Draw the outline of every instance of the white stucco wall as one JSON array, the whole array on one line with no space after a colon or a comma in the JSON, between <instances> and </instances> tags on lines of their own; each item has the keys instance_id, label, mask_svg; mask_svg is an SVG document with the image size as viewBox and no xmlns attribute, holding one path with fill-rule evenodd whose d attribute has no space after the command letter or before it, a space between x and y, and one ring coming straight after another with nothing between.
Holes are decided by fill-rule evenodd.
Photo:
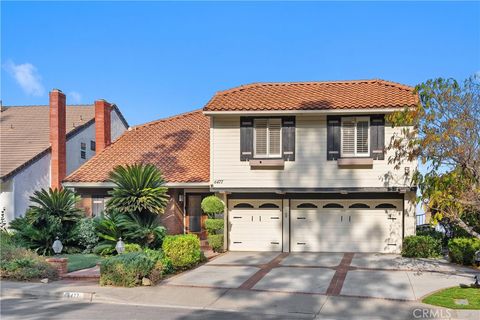
<instances>
[{"instance_id":1,"label":"white stucco wall","mask_svg":"<svg viewBox=\"0 0 480 320\"><path fill-rule=\"evenodd\" d=\"M124 132L128 129L120 118L120 117L117 112L113 110L111 113L111 136L112 142L119 138Z\"/></svg>"},{"instance_id":2,"label":"white stucco wall","mask_svg":"<svg viewBox=\"0 0 480 320\"><path fill-rule=\"evenodd\" d=\"M14 215L14 199L13 184L13 180L12 179L5 181L1 182L0 187L0 212L3 212L6 221L10 221L13 219Z\"/></svg>"},{"instance_id":3,"label":"white stucco wall","mask_svg":"<svg viewBox=\"0 0 480 320\"><path fill-rule=\"evenodd\" d=\"M16 218L24 215L30 204L30 200L29 199L33 192L42 188L48 188L50 184L50 152L22 170L11 178L3 182L2 183L2 191L0 197L0 210L5 209L5 218L7 223Z\"/></svg>"},{"instance_id":4,"label":"white stucco wall","mask_svg":"<svg viewBox=\"0 0 480 320\"><path fill-rule=\"evenodd\" d=\"M95 141L95 126L93 122L92 124L78 133L67 141L66 149L67 159L67 167L66 172L67 176L78 168L89 159L95 155L95 151L91 150L91 146L90 145L91 141ZM86 154L86 158L84 159L81 158L81 143L85 143L86 147L85 150Z\"/></svg>"},{"instance_id":5,"label":"white stucco wall","mask_svg":"<svg viewBox=\"0 0 480 320\"><path fill-rule=\"evenodd\" d=\"M50 187L50 162L51 156L49 152L48 154L23 169L7 181L2 182L0 197L0 212L5 207L5 216L8 223L15 218L23 215L30 205L29 199L35 190ZM95 151L91 150L90 142L95 140L95 126L93 122L92 124L70 138L67 142L66 150L67 163L66 174L69 175L89 159L95 155ZM111 118L111 128L112 142L118 138L127 128L121 120L116 111L112 111ZM81 144L83 141L86 145L86 159L81 159Z\"/></svg>"},{"instance_id":6,"label":"white stucco wall","mask_svg":"<svg viewBox=\"0 0 480 320\"><path fill-rule=\"evenodd\" d=\"M95 124L93 123L74 136L70 138L67 142L67 176L77 169L89 159L95 155L95 151L91 149L91 141L95 141ZM114 109L111 113L111 134L112 142L114 141L125 132L127 128L121 120L119 116ZM86 159L81 159L81 143L86 143Z\"/></svg>"}]
</instances>

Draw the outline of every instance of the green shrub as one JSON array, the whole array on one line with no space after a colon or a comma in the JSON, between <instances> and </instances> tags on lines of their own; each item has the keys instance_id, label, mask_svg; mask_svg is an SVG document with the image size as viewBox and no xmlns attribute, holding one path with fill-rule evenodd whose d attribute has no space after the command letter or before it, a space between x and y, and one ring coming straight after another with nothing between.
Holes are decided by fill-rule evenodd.
<instances>
[{"instance_id":1,"label":"green shrub","mask_svg":"<svg viewBox=\"0 0 480 320\"><path fill-rule=\"evenodd\" d=\"M98 244L99 238L96 231L95 224L94 220L90 218L84 218L80 220L75 229L75 237L78 245L82 247L84 253L88 253L92 252L93 248Z\"/></svg>"},{"instance_id":2,"label":"green shrub","mask_svg":"<svg viewBox=\"0 0 480 320\"><path fill-rule=\"evenodd\" d=\"M93 253L102 256L106 256L113 255L116 251L116 250L113 244L100 244L93 248Z\"/></svg>"},{"instance_id":3,"label":"green shrub","mask_svg":"<svg viewBox=\"0 0 480 320\"><path fill-rule=\"evenodd\" d=\"M198 237L192 234L188 234L184 235L166 236L163 242L163 251L167 257L171 259L174 269L186 269L191 267L195 265L200 262L201 258L200 241Z\"/></svg>"},{"instance_id":4,"label":"green shrub","mask_svg":"<svg viewBox=\"0 0 480 320\"><path fill-rule=\"evenodd\" d=\"M205 220L205 227L209 235L210 234L211 235L223 233L224 225L224 220L222 219L215 219L209 218Z\"/></svg>"},{"instance_id":5,"label":"green shrub","mask_svg":"<svg viewBox=\"0 0 480 320\"><path fill-rule=\"evenodd\" d=\"M45 258L41 257L37 254L27 249L16 246L7 238L2 231L1 238L2 238L0 248L0 278L4 279L21 280L41 279L44 278L54 279L58 277L57 270L45 261Z\"/></svg>"},{"instance_id":6,"label":"green shrub","mask_svg":"<svg viewBox=\"0 0 480 320\"><path fill-rule=\"evenodd\" d=\"M174 271L173 265L171 259L166 256L162 251L158 250L154 250L147 248L145 250L144 248L144 253L152 260L156 263L160 262L162 265L162 275L173 273Z\"/></svg>"},{"instance_id":7,"label":"green shrub","mask_svg":"<svg viewBox=\"0 0 480 320\"><path fill-rule=\"evenodd\" d=\"M221 199L213 195L207 197L202 200L201 205L202 211L208 215L208 216L213 218L215 214L220 214L224 212L225 205Z\"/></svg>"},{"instance_id":8,"label":"green shrub","mask_svg":"<svg viewBox=\"0 0 480 320\"><path fill-rule=\"evenodd\" d=\"M426 228L419 230L416 231L416 235L419 236L429 236L435 239L441 240L445 237L444 233L438 231L433 228L429 227L431 228Z\"/></svg>"},{"instance_id":9,"label":"green shrub","mask_svg":"<svg viewBox=\"0 0 480 320\"><path fill-rule=\"evenodd\" d=\"M120 221L119 227L121 228L124 239L130 242L139 244L143 247L157 248L161 248L162 241L166 234L166 229L161 224L160 217L156 214L145 212L140 213L131 213L123 215Z\"/></svg>"},{"instance_id":10,"label":"green shrub","mask_svg":"<svg viewBox=\"0 0 480 320\"><path fill-rule=\"evenodd\" d=\"M224 235L222 234L210 234L212 235L208 235L208 242L209 244L212 248L214 252L223 252L224 240Z\"/></svg>"},{"instance_id":11,"label":"green shrub","mask_svg":"<svg viewBox=\"0 0 480 320\"><path fill-rule=\"evenodd\" d=\"M147 277L155 266L154 261L149 258L144 252L132 252L130 253L122 254L105 259L101 264L100 271L100 285L109 285L129 287L133 287L140 283L143 277Z\"/></svg>"},{"instance_id":12,"label":"green shrub","mask_svg":"<svg viewBox=\"0 0 480 320\"><path fill-rule=\"evenodd\" d=\"M94 252L98 254L107 255L115 252L115 245L121 236L124 242L138 244L142 247L160 248L164 237L166 233L166 229L161 225L159 216L151 213L123 214L116 210L108 210L103 217L95 218L95 226L97 234L101 241L98 243L98 248L94 248Z\"/></svg>"},{"instance_id":13,"label":"green shrub","mask_svg":"<svg viewBox=\"0 0 480 320\"><path fill-rule=\"evenodd\" d=\"M449 254L451 261L457 263L466 265L470 265L474 264L475 252L480 249L480 240L475 238L453 238L448 243Z\"/></svg>"},{"instance_id":14,"label":"green shrub","mask_svg":"<svg viewBox=\"0 0 480 320\"><path fill-rule=\"evenodd\" d=\"M53 254L52 245L57 235L63 243L65 252L69 251L70 248L77 246L74 231L77 223L82 217L81 211L75 206L79 199L70 189L64 189L60 190L56 189L43 189L34 192L30 199L31 205L24 217L19 217L10 222L10 228L16 231L15 237L22 245L43 255Z\"/></svg>"},{"instance_id":15,"label":"green shrub","mask_svg":"<svg viewBox=\"0 0 480 320\"><path fill-rule=\"evenodd\" d=\"M141 249L140 245L133 243L127 243L126 245L125 243L125 248L124 253L136 252L140 252L142 251L142 247Z\"/></svg>"},{"instance_id":16,"label":"green shrub","mask_svg":"<svg viewBox=\"0 0 480 320\"><path fill-rule=\"evenodd\" d=\"M441 241L430 236L406 236L403 242L402 256L406 257L423 258L427 258L436 257L440 256L441 252Z\"/></svg>"}]
</instances>

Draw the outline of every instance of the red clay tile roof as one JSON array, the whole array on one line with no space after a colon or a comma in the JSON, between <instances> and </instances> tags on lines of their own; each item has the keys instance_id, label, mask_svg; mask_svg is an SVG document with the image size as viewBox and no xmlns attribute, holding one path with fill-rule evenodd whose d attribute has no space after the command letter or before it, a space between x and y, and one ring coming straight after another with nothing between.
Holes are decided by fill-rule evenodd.
<instances>
[{"instance_id":1,"label":"red clay tile roof","mask_svg":"<svg viewBox=\"0 0 480 320\"><path fill-rule=\"evenodd\" d=\"M414 88L402 84L381 80L358 80L354 81L314 82L272 83L255 83L234 88L216 93L203 109L205 111L264 111L287 110L316 110L339 109L382 108L410 107L418 105L418 97L414 93Z\"/></svg>"},{"instance_id":2,"label":"red clay tile roof","mask_svg":"<svg viewBox=\"0 0 480 320\"><path fill-rule=\"evenodd\" d=\"M33 160L40 156L50 148L49 131L49 106L4 106L1 108L0 123L1 134L0 143L0 177L6 179ZM66 111L67 136L89 124L94 122L94 109L93 105L68 105Z\"/></svg>"},{"instance_id":3,"label":"red clay tile roof","mask_svg":"<svg viewBox=\"0 0 480 320\"><path fill-rule=\"evenodd\" d=\"M195 111L152 122L135 127L125 133L111 145L99 154L95 156L66 178L63 182L107 182L109 178L109 173L115 166L136 163L150 163L154 164L163 171L166 181L172 183L209 182L210 161L209 136L210 125L209 118L203 114L201 110Z\"/></svg>"}]
</instances>

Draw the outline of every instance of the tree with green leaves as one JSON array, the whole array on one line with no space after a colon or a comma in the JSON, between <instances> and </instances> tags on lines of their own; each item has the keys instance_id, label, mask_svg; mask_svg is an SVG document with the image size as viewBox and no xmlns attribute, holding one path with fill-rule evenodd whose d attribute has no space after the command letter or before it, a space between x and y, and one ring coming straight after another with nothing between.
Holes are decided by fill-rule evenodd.
<instances>
[{"instance_id":1,"label":"tree with green leaves","mask_svg":"<svg viewBox=\"0 0 480 320\"><path fill-rule=\"evenodd\" d=\"M426 168L425 173L416 172L413 179L420 191L420 197L426 211L431 213L434 221L447 221L456 225L475 237L480 238L480 83L478 77L473 77L466 80L461 84L453 79L445 79L441 78L430 80L417 86L415 91L419 98L419 103L417 108L406 109L389 115L387 120L395 126L405 126L400 132L392 137L389 147L394 152L389 161L398 168L403 162L419 159Z\"/></svg>"},{"instance_id":2,"label":"tree with green leaves","mask_svg":"<svg viewBox=\"0 0 480 320\"><path fill-rule=\"evenodd\" d=\"M56 237L59 236L67 251L70 244L74 247L74 230L77 223L82 217L81 210L75 207L80 198L72 191L68 189L42 189L34 192L30 199L32 204L27 211L25 216L14 219L10 224L10 228L16 231L15 236L23 245L43 255L52 253L52 245Z\"/></svg>"}]
</instances>

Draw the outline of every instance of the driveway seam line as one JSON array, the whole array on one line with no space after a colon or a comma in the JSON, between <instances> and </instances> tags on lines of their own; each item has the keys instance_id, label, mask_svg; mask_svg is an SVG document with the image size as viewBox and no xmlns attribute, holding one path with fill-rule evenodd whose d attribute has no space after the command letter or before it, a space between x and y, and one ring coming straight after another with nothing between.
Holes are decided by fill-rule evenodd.
<instances>
[{"instance_id":1,"label":"driveway seam line","mask_svg":"<svg viewBox=\"0 0 480 320\"><path fill-rule=\"evenodd\" d=\"M339 265L337 266L335 274L332 278L326 293L328 295L339 296L342 288L351 264L353 259L354 253L345 253Z\"/></svg>"},{"instance_id":2,"label":"driveway seam line","mask_svg":"<svg viewBox=\"0 0 480 320\"><path fill-rule=\"evenodd\" d=\"M413 293L413 296L415 300L418 300L413 287L412 280L411 280L409 275L408 272L405 271L407 278L408 278L412 293Z\"/></svg>"},{"instance_id":3,"label":"driveway seam line","mask_svg":"<svg viewBox=\"0 0 480 320\"><path fill-rule=\"evenodd\" d=\"M282 260L287 256L288 256L288 253L281 253L278 255L266 264L260 266L260 269L238 287L240 289L252 289L260 280L264 278L267 273L271 271L274 267L279 265Z\"/></svg>"}]
</instances>

